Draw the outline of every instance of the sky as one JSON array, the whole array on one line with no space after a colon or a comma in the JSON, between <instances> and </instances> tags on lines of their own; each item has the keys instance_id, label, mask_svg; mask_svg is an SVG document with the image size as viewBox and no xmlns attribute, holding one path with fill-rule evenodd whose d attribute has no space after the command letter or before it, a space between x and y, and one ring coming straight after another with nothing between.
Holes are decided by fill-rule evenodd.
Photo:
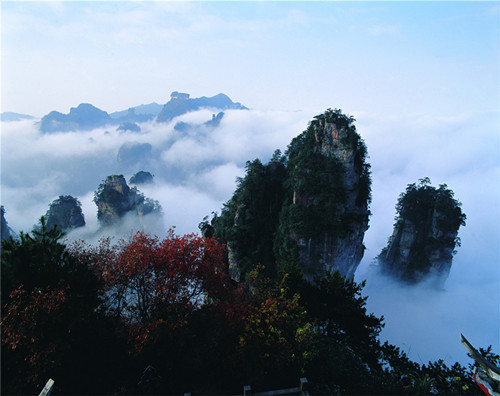
<instances>
[{"instance_id":1,"label":"sky","mask_svg":"<svg viewBox=\"0 0 500 396\"><path fill-rule=\"evenodd\" d=\"M150 102L166 103L172 91L188 92L193 97L212 96L222 92L251 109L247 111L227 111L218 129L208 130L201 126L181 135L170 124L141 123L143 134L120 133L109 129L42 135L33 121L1 123L1 199L11 228L28 231L57 195L70 194L80 198L87 223L86 230L73 237L92 237L98 227L92 193L107 175L120 172L128 178L139 169L125 168L117 162L117 151L127 142L151 143L154 157L146 166L155 174L156 184L143 190L146 196L159 200L164 210L165 227L176 226L179 233L197 232L197 224L231 197L236 177L244 175L245 161L257 158L267 162L275 149L285 150L291 139L306 129L308 121L328 108L339 108L356 118L356 128L367 144L373 180L370 227L365 236L366 252L354 279L367 279L368 310L385 317L386 327L380 336L396 344L418 362L444 358L446 363L470 361L459 341L460 331L476 346L492 346L499 353L500 247L500 33L500 7L496 2L59 2L1 2L1 109L40 117L54 110L66 113L83 101L110 113ZM392 234L396 199L406 186L427 175L436 186L445 182L462 204L468 224L459 231L462 241L444 290L434 291L421 287L405 289L375 275L370 265ZM179 120L200 124L212 118L210 110L183 115Z\"/></svg>"}]
</instances>

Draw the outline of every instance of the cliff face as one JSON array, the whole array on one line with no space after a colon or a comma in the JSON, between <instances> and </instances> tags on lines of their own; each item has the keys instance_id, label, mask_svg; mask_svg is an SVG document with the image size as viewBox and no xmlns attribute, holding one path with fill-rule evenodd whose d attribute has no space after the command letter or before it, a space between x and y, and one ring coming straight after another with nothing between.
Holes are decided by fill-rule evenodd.
<instances>
[{"instance_id":1,"label":"cliff face","mask_svg":"<svg viewBox=\"0 0 500 396\"><path fill-rule=\"evenodd\" d=\"M394 278L407 283L417 283L430 277L440 285L445 281L449 274L455 248L459 244L458 230L461 225L465 225L466 216L462 213L459 202L453 198L453 193L442 184L438 189L428 185L430 181L424 178L420 185L410 184L405 193L400 196L397 206L398 217L388 244L379 256L379 262L384 273Z\"/></svg>"},{"instance_id":2,"label":"cliff face","mask_svg":"<svg viewBox=\"0 0 500 396\"><path fill-rule=\"evenodd\" d=\"M352 277L364 254L363 238L368 226L370 194L370 182L369 165L365 162L366 148L355 128L353 119L342 114L337 110L330 110L312 120L307 130L293 141L289 147L289 176L294 198L286 211L284 220L288 222L288 236L297 243L299 249L298 253L305 277L310 278L325 271L332 272L338 270L342 276Z\"/></svg>"},{"instance_id":3,"label":"cliff face","mask_svg":"<svg viewBox=\"0 0 500 396\"><path fill-rule=\"evenodd\" d=\"M369 166L365 161L366 149L353 124L354 120L344 115L338 110L330 110L314 118L307 130L292 141L285 156L277 150L268 164L262 164L258 159L247 163L246 176L239 180L238 186L231 200L226 203L220 217L214 216L210 224L206 221L199 225L202 230L211 227L215 230L215 236L227 244L229 270L235 280L244 275L258 264L265 266L266 275L271 277L277 274L296 270L307 279L337 270L344 276L352 277L364 253L363 238L368 225L370 194L370 179Z\"/></svg>"},{"instance_id":4,"label":"cliff face","mask_svg":"<svg viewBox=\"0 0 500 396\"><path fill-rule=\"evenodd\" d=\"M99 187L94 196L94 201L98 208L97 217L102 226L108 226L118 224L120 220L125 214L130 213L137 215L140 221L144 215L155 212L161 214L161 208L158 202L145 197L135 187L131 189L127 184L123 175L112 175L107 177L105 181Z\"/></svg>"},{"instance_id":5,"label":"cliff face","mask_svg":"<svg viewBox=\"0 0 500 396\"><path fill-rule=\"evenodd\" d=\"M5 218L5 210L3 205L1 205L0 208L0 223L1 227L0 236L2 241L4 240L8 240L11 235L11 230Z\"/></svg>"},{"instance_id":6,"label":"cliff face","mask_svg":"<svg viewBox=\"0 0 500 396\"><path fill-rule=\"evenodd\" d=\"M50 229L56 225L62 230L71 230L80 227L85 226L85 222L81 207L81 203L74 197L68 195L66 196L60 196L50 204L49 209L45 215L47 227Z\"/></svg>"}]
</instances>

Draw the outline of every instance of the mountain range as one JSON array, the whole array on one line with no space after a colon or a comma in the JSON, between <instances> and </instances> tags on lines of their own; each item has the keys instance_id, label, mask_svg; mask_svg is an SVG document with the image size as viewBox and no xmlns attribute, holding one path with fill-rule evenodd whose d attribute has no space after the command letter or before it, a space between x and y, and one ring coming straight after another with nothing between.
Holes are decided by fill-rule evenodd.
<instances>
[{"instance_id":1,"label":"mountain range","mask_svg":"<svg viewBox=\"0 0 500 396\"><path fill-rule=\"evenodd\" d=\"M119 112L108 113L88 103L81 103L76 107L72 107L67 115L57 111L52 111L41 118L38 124L40 131L44 133L63 132L82 130L88 130L100 127L115 126L122 131L128 130L137 132L141 129L135 124L149 121L168 122L176 117L189 112L204 109L210 109L218 112L230 109L248 110L246 107L237 102L233 102L227 95L220 93L212 97L190 98L190 94L173 91L170 96L170 100L164 105L156 103L142 104ZM16 113L6 112L1 114L1 120L7 122L31 119L35 117Z\"/></svg>"}]
</instances>

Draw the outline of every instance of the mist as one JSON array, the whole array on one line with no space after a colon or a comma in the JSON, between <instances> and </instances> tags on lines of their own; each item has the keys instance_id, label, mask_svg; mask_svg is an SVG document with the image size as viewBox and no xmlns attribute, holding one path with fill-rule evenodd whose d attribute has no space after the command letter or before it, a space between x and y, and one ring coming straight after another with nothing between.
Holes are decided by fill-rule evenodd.
<instances>
[{"instance_id":1,"label":"mist","mask_svg":"<svg viewBox=\"0 0 500 396\"><path fill-rule=\"evenodd\" d=\"M442 358L447 363L458 361L464 364L471 362L459 340L460 331L477 347L493 346L495 351L499 351L500 173L499 113L463 114L453 118L417 114L392 116L351 112L356 118L357 130L366 142L372 170L372 197L370 227L365 236L365 255L355 275L355 281L368 280L363 293L368 296L368 311L384 316L386 325L380 337L398 346L414 360L422 363ZM1 122L1 201L10 227L16 231L29 231L58 195L71 195L80 199L87 226L68 234L68 241L79 239L94 241L108 234L121 237L133 234L137 225L128 218L118 228L101 230L97 221L97 209L92 200L98 185L110 174L123 174L127 180L140 169L154 174L154 184L137 186L145 196L159 201L163 209L162 223L145 230L160 235L173 226L179 234L196 232L204 216L220 211L224 202L230 198L236 186L236 178L244 175L246 161L258 158L266 163L277 148L284 152L291 139L306 129L308 121L326 109L320 109L315 113L298 111L230 110L226 112L219 126L214 128L202 125L212 117L212 111L204 110L183 115L166 124L140 123L142 133L117 132L116 127L42 135L33 121ZM392 232L397 198L407 185L429 176L434 186L445 183L453 191L467 217L467 225L459 230L462 246L457 249L449 277L443 290L429 289L426 285L407 287L380 276L372 265ZM117 157L124 144L146 144L151 148L139 156ZM181 121L192 126L181 131L174 127Z\"/></svg>"}]
</instances>

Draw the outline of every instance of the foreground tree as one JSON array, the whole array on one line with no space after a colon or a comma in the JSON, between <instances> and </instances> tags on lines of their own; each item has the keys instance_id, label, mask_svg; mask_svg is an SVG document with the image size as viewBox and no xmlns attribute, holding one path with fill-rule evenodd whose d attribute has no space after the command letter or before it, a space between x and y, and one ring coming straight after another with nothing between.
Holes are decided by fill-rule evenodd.
<instances>
[{"instance_id":1,"label":"foreground tree","mask_svg":"<svg viewBox=\"0 0 500 396\"><path fill-rule=\"evenodd\" d=\"M67 249L59 240L60 232L43 227L39 234L24 235L18 243L11 241L3 245L7 254L2 256L2 266L9 275L9 294L2 304L2 394L32 394L38 392L49 377L56 381L55 394L178 394L188 392L204 394L237 394L247 383L256 391L291 387L302 377L308 377L311 394L472 394L477 391L469 370L457 364L448 367L442 361L421 365L412 362L397 348L387 343L381 344L378 336L384 320L367 313L362 290L363 286L341 276L338 272L328 273L311 283L304 280L300 271L285 274L281 279L269 278L259 264L246 274L246 281L238 284L228 276L223 253L225 247L212 238L201 238L195 235L178 236L171 230L164 239L139 233L129 240L114 243L109 238L94 246L79 242ZM16 264L38 271L39 279L24 273Z\"/></svg>"},{"instance_id":2,"label":"foreground tree","mask_svg":"<svg viewBox=\"0 0 500 396\"><path fill-rule=\"evenodd\" d=\"M64 234L55 227L48 229L42 217L39 229L27 234L21 233L19 242L11 239L2 243L2 394L32 394L40 391L49 377L57 378L55 391L69 393L78 389L82 392L89 389L87 375L82 375L102 368L98 362L105 362L109 360L94 352L107 350L99 341L106 337L105 322L99 321L96 310L99 304L98 293L98 281L91 269L75 260L59 240Z\"/></svg>"}]
</instances>

